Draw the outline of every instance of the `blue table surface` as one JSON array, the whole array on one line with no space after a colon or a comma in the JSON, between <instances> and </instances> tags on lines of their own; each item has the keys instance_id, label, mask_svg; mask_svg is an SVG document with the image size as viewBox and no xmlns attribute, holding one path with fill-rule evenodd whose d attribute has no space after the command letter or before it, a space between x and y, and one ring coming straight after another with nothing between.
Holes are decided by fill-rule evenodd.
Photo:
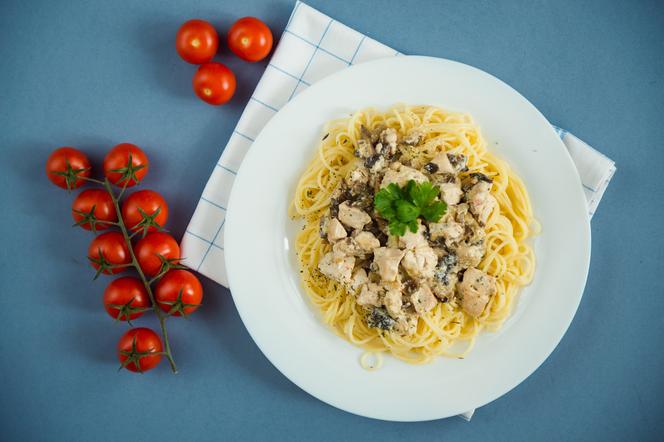
<instances>
[{"instance_id":1,"label":"blue table surface","mask_svg":"<svg viewBox=\"0 0 664 442\"><path fill-rule=\"evenodd\" d=\"M194 16L210 20L222 31L244 14L263 17L279 38L294 4L289 0L232 2L219 0L109 1L3 1L0 6L0 175L2 242L0 249L0 380L1 440L232 440L236 439L351 440L644 440L661 438L664 431L664 278L664 193L660 174L664 161L664 3L655 1L517 1L485 2L434 1L338 2L311 1L312 6L405 53L446 57L479 67L501 78L531 100L552 122L573 132L615 160L619 169L592 221L592 259L587 287L575 319L559 346L538 370L514 390L478 411L470 424L457 418L413 424L383 422L350 415L307 395L278 372L257 349L240 320L228 290L204 278L205 304L189 321L170 321L172 340L181 372L174 377L166 364L144 376L116 371L115 342L126 327L112 322L101 308L101 295L108 278L94 282L85 255L91 234L70 228L70 196L50 185L43 173L44 162L51 149L70 144L88 152L96 165L112 145L127 140L144 147L153 162L145 187L158 189L168 199L172 214L169 227L178 237L182 235L209 174L267 63L247 64L221 51L220 59L234 70L239 80L237 94L230 105L211 108L194 97L190 85L194 67L181 61L174 50L174 35L180 23ZM154 319L140 319L138 324L155 326Z\"/></svg>"}]
</instances>

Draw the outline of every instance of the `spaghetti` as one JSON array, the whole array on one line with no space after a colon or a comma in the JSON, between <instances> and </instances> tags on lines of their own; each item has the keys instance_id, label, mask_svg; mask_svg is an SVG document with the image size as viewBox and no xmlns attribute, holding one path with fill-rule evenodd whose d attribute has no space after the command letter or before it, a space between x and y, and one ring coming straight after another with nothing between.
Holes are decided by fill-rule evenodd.
<instances>
[{"instance_id":1,"label":"spaghetti","mask_svg":"<svg viewBox=\"0 0 664 442\"><path fill-rule=\"evenodd\" d=\"M350 117L329 122L317 152L299 180L289 211L290 216L304 220L303 229L296 238L295 247L301 268L302 283L311 301L321 313L322 319L340 336L367 351L377 353L387 352L404 361L416 364L427 363L437 356L462 357L471 350L477 336L482 330L497 331L511 312L519 289L532 281L535 265L534 254L528 240L535 232L536 226L527 192L522 181L505 162L488 151L480 130L470 115L448 111L438 107L397 105L383 113L370 108L356 112ZM491 178L493 183L490 192L498 204L484 224L484 254L476 268L495 278L496 290L481 313L475 317L466 313L461 307L459 300L453 297L447 302L439 302L429 311L419 316L413 333L404 334L369 326L366 319L367 309L356 302L356 294L345 285L322 274L318 267L323 256L331 250L331 245L319 235L320 222L329 210L332 195L341 182L358 163L356 152L364 128L371 130L387 127L395 129L401 139L409 134L420 132L423 139L411 155L412 163L424 164L439 154L464 155L468 160L463 176L479 173Z\"/></svg>"}]
</instances>

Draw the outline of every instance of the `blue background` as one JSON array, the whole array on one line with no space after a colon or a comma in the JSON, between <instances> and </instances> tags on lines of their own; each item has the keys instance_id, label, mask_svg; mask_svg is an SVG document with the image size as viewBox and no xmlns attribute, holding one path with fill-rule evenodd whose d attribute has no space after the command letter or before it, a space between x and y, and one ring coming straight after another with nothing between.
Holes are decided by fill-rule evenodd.
<instances>
[{"instance_id":1,"label":"blue background","mask_svg":"<svg viewBox=\"0 0 664 442\"><path fill-rule=\"evenodd\" d=\"M510 393L479 410L470 424L457 418L416 424L387 423L358 417L333 408L302 392L270 365L248 336L227 290L205 279L204 307L189 320L169 322L180 374L172 376L166 363L145 376L116 371L115 343L125 326L113 323L102 310L101 295L107 279L94 282L85 254L91 234L70 228L70 196L50 185L42 172L48 152L61 145L72 145L87 151L97 166L106 151L117 142L131 141L145 148L153 163L146 185L166 195L172 214L169 228L180 237L207 179L266 63L245 64L222 49L220 59L234 70L240 82L233 103L217 109L195 99L190 84L194 67L181 61L173 48L174 35L181 21L195 17L210 19L223 33L235 19L248 14L264 18L279 38L294 4L289 1L153 1L1 1L0 10L0 190L2 194L0 264L0 431L2 440L225 439L266 439L274 437L305 440L354 439L384 441L394 439L463 440L656 439L664 430L664 282L663 190L661 174L664 156L664 5L657 1L387 2L311 2L312 6L402 52L446 57L482 68L512 85L535 104L553 123L570 130L615 160L619 169L592 222L592 258L588 284L577 315L562 342L540 369ZM150 318L138 324L153 326Z\"/></svg>"}]
</instances>

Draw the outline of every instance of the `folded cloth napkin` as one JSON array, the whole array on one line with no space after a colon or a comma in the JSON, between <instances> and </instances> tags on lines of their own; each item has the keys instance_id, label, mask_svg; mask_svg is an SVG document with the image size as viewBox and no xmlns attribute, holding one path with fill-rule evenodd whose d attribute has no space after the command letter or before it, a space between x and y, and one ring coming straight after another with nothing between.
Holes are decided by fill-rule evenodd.
<instances>
[{"instance_id":1,"label":"folded cloth napkin","mask_svg":"<svg viewBox=\"0 0 664 442\"><path fill-rule=\"evenodd\" d=\"M259 82L208 181L192 218L181 241L182 256L186 257L184 264L223 285L228 286L224 260L224 225L226 209L234 179L244 156L261 130L274 114L297 94L322 78L351 65L389 56L402 55L396 51L344 25L302 2L297 1L280 41L265 72ZM559 128L554 127L569 151L579 171L588 203L588 213L592 216L615 170L614 162L571 134ZM474 410L460 415L468 421Z\"/></svg>"}]
</instances>

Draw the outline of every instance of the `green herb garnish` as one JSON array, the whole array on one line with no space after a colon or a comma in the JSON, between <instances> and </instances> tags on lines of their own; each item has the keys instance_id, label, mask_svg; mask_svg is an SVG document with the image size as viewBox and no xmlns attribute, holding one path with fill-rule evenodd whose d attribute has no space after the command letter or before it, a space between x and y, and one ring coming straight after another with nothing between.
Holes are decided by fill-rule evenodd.
<instances>
[{"instance_id":1,"label":"green herb garnish","mask_svg":"<svg viewBox=\"0 0 664 442\"><path fill-rule=\"evenodd\" d=\"M393 182L385 188L380 190L374 197L374 206L379 215L388 221L390 233L396 236L404 236L407 227L411 232L416 233L418 229L417 217L421 217L430 222L437 222L445 214L447 207L444 201L436 200L440 190L429 182L417 183L412 179L402 188Z\"/></svg>"}]
</instances>

